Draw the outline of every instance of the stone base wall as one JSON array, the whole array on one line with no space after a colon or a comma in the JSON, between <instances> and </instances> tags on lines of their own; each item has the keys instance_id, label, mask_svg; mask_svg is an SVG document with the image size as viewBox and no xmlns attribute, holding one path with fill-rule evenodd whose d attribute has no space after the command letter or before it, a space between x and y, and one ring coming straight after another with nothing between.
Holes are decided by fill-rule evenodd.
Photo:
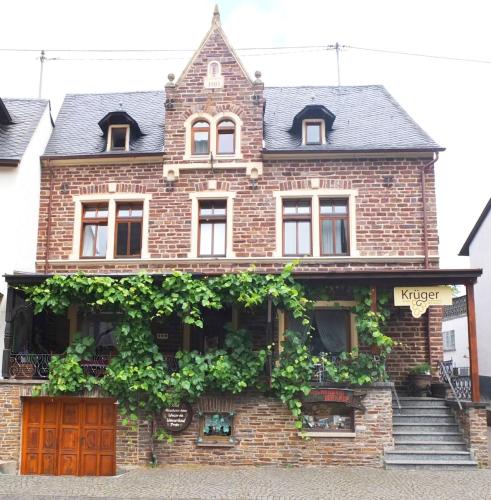
<instances>
[{"instance_id":1,"label":"stone base wall","mask_svg":"<svg viewBox=\"0 0 491 500\"><path fill-rule=\"evenodd\" d=\"M386 386L366 388L367 394L362 401L367 411L355 410L355 437L329 437L302 439L294 427L294 420L286 407L276 399L252 392L234 397L234 423L236 444L231 448L197 446L199 416L195 410L191 424L184 432L175 435L173 443L155 442L155 454L159 464L246 465L270 465L275 464L290 465L348 465L381 467L384 448L393 447L392 428L391 388ZM0 382L0 460L12 460L19 462L21 452L22 412L21 396L30 396L34 383L12 382L5 380ZM116 448L118 466L148 464L151 456L150 427L147 422L140 422L136 425L123 426L119 417L117 429Z\"/></svg>"},{"instance_id":2,"label":"stone base wall","mask_svg":"<svg viewBox=\"0 0 491 500\"><path fill-rule=\"evenodd\" d=\"M467 405L463 402L464 406L461 411L458 407L454 407L454 412L467 444L475 458L478 462L480 467L488 467L489 463L488 441L487 432L487 414L485 406L479 405Z\"/></svg>"},{"instance_id":3,"label":"stone base wall","mask_svg":"<svg viewBox=\"0 0 491 500\"><path fill-rule=\"evenodd\" d=\"M294 427L294 420L286 407L276 399L253 393L241 395L234 398L234 423L236 443L234 447L207 447L197 446L199 418L195 410L191 425L184 432L175 435L173 443L155 443L155 454L159 464L243 465L348 465L381 467L384 448L393 447L392 428L392 399L390 387L372 387L367 390L367 396L362 400L367 412L355 410L355 423L356 431L354 437L321 437L302 439ZM130 465L150 463L150 433L148 424L140 423L136 429L118 429L118 443L124 443L125 454L118 451L119 465ZM128 446L128 442L134 443Z\"/></svg>"}]
</instances>

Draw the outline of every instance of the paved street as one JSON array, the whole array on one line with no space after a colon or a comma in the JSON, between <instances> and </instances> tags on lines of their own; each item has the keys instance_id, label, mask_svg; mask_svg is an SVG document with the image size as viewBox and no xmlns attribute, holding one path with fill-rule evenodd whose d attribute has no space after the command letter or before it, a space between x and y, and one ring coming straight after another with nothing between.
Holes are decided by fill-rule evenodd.
<instances>
[{"instance_id":1,"label":"paved street","mask_svg":"<svg viewBox=\"0 0 491 500\"><path fill-rule=\"evenodd\" d=\"M458 471L387 471L380 469L352 468L288 468L266 467L257 468L207 467L165 467L165 468L133 470L118 477L106 478L45 477L37 476L0 476L0 498L27 500L31 498L50 500L65 498L111 498L210 499L363 499L389 500L415 499L422 500L459 499L486 500L491 499L491 469L462 472Z\"/></svg>"}]
</instances>

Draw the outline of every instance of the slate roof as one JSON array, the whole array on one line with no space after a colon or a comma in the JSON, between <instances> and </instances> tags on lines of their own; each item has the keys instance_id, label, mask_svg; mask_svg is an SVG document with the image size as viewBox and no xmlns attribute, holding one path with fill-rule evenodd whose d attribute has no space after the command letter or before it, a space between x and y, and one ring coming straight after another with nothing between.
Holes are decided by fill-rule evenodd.
<instances>
[{"instance_id":1,"label":"slate roof","mask_svg":"<svg viewBox=\"0 0 491 500\"><path fill-rule=\"evenodd\" d=\"M463 256L469 256L469 251L470 247L482 224L488 215L491 210L491 198L490 198L483 211L479 217L467 238L458 255Z\"/></svg>"},{"instance_id":2,"label":"slate roof","mask_svg":"<svg viewBox=\"0 0 491 500\"><path fill-rule=\"evenodd\" d=\"M9 124L0 124L0 160L16 161L20 161L26 149L48 103L46 100L32 99L25 99L3 98L2 100L13 122Z\"/></svg>"},{"instance_id":3,"label":"slate roof","mask_svg":"<svg viewBox=\"0 0 491 500\"><path fill-rule=\"evenodd\" d=\"M140 92L109 93L105 94L68 94L65 98L57 118L55 128L46 148L45 156L70 156L100 154L104 154L107 146L107 141L98 123L108 113L122 110L129 114L138 124L143 135L130 141L130 152L137 153L155 153L162 152L164 143L165 95L164 91L144 91ZM107 154L125 154L125 152L116 152L112 151Z\"/></svg>"},{"instance_id":4,"label":"slate roof","mask_svg":"<svg viewBox=\"0 0 491 500\"><path fill-rule=\"evenodd\" d=\"M444 306L443 317L443 321L447 320L465 316L467 315L467 310L466 295L453 298L451 305Z\"/></svg>"},{"instance_id":5,"label":"slate roof","mask_svg":"<svg viewBox=\"0 0 491 500\"><path fill-rule=\"evenodd\" d=\"M265 138L265 150L270 151L356 151L411 150L438 151L443 149L421 129L381 85L345 87L275 87L265 88L266 105L264 118ZM123 110L137 121L143 135L130 143L130 153L158 153L164 151L165 92L161 91L103 94L70 94L66 96L57 119L55 129L45 151L45 156L67 156L105 154L106 142L98 123L107 113ZM302 136L290 131L295 116L308 104L321 104L336 115L332 130L328 134L327 144L301 146Z\"/></svg>"},{"instance_id":6,"label":"slate roof","mask_svg":"<svg viewBox=\"0 0 491 500\"><path fill-rule=\"evenodd\" d=\"M435 151L443 149L420 128L387 91L384 86L376 85L363 86L321 87L275 87L265 88L266 107L265 114L265 138L266 150L295 151L358 151L381 150L422 150ZM336 115L332 130L328 134L327 143L323 145L314 145L302 146L302 135L296 136L289 132L296 114L306 106L312 104L320 104Z\"/></svg>"}]
</instances>

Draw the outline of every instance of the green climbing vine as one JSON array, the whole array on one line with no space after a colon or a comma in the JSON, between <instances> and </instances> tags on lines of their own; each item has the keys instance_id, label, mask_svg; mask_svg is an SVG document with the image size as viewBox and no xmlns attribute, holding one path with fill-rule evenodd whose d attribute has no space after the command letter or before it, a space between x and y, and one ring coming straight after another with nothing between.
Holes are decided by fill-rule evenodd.
<instances>
[{"instance_id":1,"label":"green climbing vine","mask_svg":"<svg viewBox=\"0 0 491 500\"><path fill-rule=\"evenodd\" d=\"M361 385L385 378L385 359L391 347L391 339L382 333L388 317L387 298L380 293L377 312L371 312L369 289L355 289L357 324L360 341L367 347L376 346L379 351L376 357L359 349L340 355L341 363L312 356L303 333L286 331L279 360L273 365L270 384L263 375L265 363L272 350L272 345L254 351L250 335L244 330L229 330L222 349L214 349L203 355L195 351L177 353L179 369L170 371L154 340L150 327L151 319L178 314L185 323L199 328L203 327L202 311L206 309L218 310L234 303L246 309L263 305L269 300L277 307L289 313L309 330L308 310L312 305L303 287L291 277L295 263L286 266L279 275L261 274L252 271L198 278L186 273L176 272L157 280L146 274L117 278L76 274L68 276L56 275L37 285L23 287L28 300L32 302L36 313L46 310L63 314L72 303L91 311L118 311L121 318L115 333L117 349L102 377L88 376L80 363L91 356L95 349L94 340L88 337L78 337L62 356L54 356L51 361L48 380L41 390L50 395L70 394L98 388L104 393L117 399L125 422L144 418L155 422L155 418L163 409L183 401L193 401L206 392L225 392L237 394L248 388L271 392L287 405L295 419L298 429L302 426L302 396L310 392L310 382L315 369L321 363L334 381ZM159 438L165 437L162 432L157 432Z\"/></svg>"}]
</instances>

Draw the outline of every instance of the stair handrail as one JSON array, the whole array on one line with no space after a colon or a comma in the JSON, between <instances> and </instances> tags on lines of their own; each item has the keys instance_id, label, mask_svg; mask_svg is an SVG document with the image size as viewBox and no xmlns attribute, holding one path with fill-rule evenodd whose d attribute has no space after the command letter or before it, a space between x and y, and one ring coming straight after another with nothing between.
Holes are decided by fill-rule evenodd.
<instances>
[{"instance_id":1,"label":"stair handrail","mask_svg":"<svg viewBox=\"0 0 491 500\"><path fill-rule=\"evenodd\" d=\"M445 366L442 361L438 361L438 364L441 372L449 384L456 401L458 405L460 410L462 410L462 405L460 400L455 389L450 376Z\"/></svg>"},{"instance_id":2,"label":"stair handrail","mask_svg":"<svg viewBox=\"0 0 491 500\"><path fill-rule=\"evenodd\" d=\"M392 392L395 398L398 408L399 413L400 413L402 408L400 402L397 392L395 388L395 384L393 384L392 387Z\"/></svg>"}]
</instances>

